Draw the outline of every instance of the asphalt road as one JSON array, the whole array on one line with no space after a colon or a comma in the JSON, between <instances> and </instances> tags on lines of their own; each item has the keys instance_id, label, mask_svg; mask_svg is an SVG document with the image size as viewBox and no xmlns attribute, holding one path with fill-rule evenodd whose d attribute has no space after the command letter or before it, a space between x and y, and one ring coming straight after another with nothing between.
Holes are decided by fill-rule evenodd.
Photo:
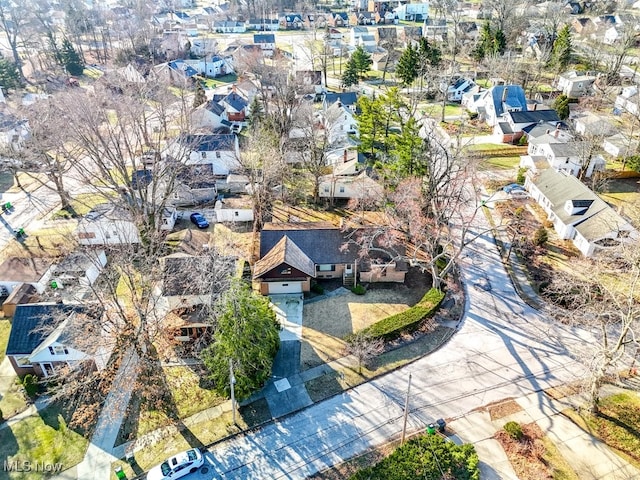
<instances>
[{"instance_id":1,"label":"asphalt road","mask_svg":"<svg viewBox=\"0 0 640 480\"><path fill-rule=\"evenodd\" d=\"M189 479L231 478L236 479L301 479L385 442L401 432L404 398L410 372L412 381L409 409L409 429L418 429L439 418L458 418L478 407L508 397L518 397L575 379L584 373L579 361L581 349L589 345L590 337L587 333L550 322L525 304L517 295L503 267L493 240L490 236L482 236L470 246L460 266L467 289L467 310L459 330L444 347L432 354L391 373L268 425L256 432L222 442L207 454L207 473L192 474ZM489 288L474 288L479 283ZM480 215L478 221L487 221Z\"/></svg>"}]
</instances>

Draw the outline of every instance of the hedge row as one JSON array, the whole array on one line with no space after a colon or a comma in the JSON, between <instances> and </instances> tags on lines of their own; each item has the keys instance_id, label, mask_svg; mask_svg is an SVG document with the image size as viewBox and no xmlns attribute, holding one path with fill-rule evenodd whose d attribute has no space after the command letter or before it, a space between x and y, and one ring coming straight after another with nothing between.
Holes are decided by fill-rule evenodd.
<instances>
[{"instance_id":1,"label":"hedge row","mask_svg":"<svg viewBox=\"0 0 640 480\"><path fill-rule=\"evenodd\" d=\"M442 291L435 289L430 289L416 305L405 311L385 318L365 329L363 333L374 338L381 338L387 340L392 340L400 336L402 333L415 331L420 325L423 320L433 314L443 300L445 295Z\"/></svg>"}]
</instances>

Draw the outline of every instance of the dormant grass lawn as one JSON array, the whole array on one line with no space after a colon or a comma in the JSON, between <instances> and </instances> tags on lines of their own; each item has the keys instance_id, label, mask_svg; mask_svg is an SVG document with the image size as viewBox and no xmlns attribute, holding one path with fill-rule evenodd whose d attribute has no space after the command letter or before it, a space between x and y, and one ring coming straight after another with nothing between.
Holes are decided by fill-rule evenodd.
<instances>
[{"instance_id":1,"label":"dormant grass lawn","mask_svg":"<svg viewBox=\"0 0 640 480\"><path fill-rule=\"evenodd\" d=\"M6 348L11 328L11 324L9 320L1 319L0 322L0 364L3 360L6 352Z\"/></svg>"},{"instance_id":2,"label":"dormant grass lawn","mask_svg":"<svg viewBox=\"0 0 640 480\"><path fill-rule=\"evenodd\" d=\"M584 409L578 412L572 409L564 410L564 414L580 427L592 435L600 439L627 460L640 469L640 396L635 392L624 392L602 399L600 407L600 415L594 415Z\"/></svg>"}]
</instances>

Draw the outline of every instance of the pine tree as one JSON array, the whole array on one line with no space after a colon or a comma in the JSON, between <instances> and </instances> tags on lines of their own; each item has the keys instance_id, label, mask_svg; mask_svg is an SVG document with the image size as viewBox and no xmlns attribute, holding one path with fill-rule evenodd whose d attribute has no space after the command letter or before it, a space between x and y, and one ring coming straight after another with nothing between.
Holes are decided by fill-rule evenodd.
<instances>
[{"instance_id":1,"label":"pine tree","mask_svg":"<svg viewBox=\"0 0 640 480\"><path fill-rule=\"evenodd\" d=\"M506 49L506 38L502 30L496 30L493 35L492 42L492 53L502 55Z\"/></svg>"},{"instance_id":2,"label":"pine tree","mask_svg":"<svg viewBox=\"0 0 640 480\"><path fill-rule=\"evenodd\" d=\"M571 33L569 26L565 25L559 32L557 37L553 45L550 61L551 66L555 67L558 72L565 70L570 63L573 51Z\"/></svg>"},{"instance_id":3,"label":"pine tree","mask_svg":"<svg viewBox=\"0 0 640 480\"><path fill-rule=\"evenodd\" d=\"M0 57L0 85L5 91L18 88L22 86L21 78L19 73L17 67L14 62L8 60Z\"/></svg>"},{"instance_id":4,"label":"pine tree","mask_svg":"<svg viewBox=\"0 0 640 480\"><path fill-rule=\"evenodd\" d=\"M358 83L358 71L355 62L352 57L347 63L344 71L342 77L342 86L349 87Z\"/></svg>"},{"instance_id":5,"label":"pine tree","mask_svg":"<svg viewBox=\"0 0 640 480\"><path fill-rule=\"evenodd\" d=\"M570 113L569 104L569 99L565 94L560 94L553 103L553 107L561 120L564 120L568 118Z\"/></svg>"},{"instance_id":6,"label":"pine tree","mask_svg":"<svg viewBox=\"0 0 640 480\"><path fill-rule=\"evenodd\" d=\"M68 38L65 38L62 43L61 50L61 55L64 65L64 66L68 73L74 76L82 76L84 69L84 62L71 43Z\"/></svg>"},{"instance_id":7,"label":"pine tree","mask_svg":"<svg viewBox=\"0 0 640 480\"><path fill-rule=\"evenodd\" d=\"M355 66L358 77L362 79L370 69L373 62L369 53L360 45L356 49L353 53L350 60L352 60Z\"/></svg>"},{"instance_id":8,"label":"pine tree","mask_svg":"<svg viewBox=\"0 0 640 480\"><path fill-rule=\"evenodd\" d=\"M253 99L249 107L249 114L248 123L250 127L259 126L261 122L264 118L264 110L257 94Z\"/></svg>"},{"instance_id":9,"label":"pine tree","mask_svg":"<svg viewBox=\"0 0 640 480\"><path fill-rule=\"evenodd\" d=\"M418 50L418 55L420 59L420 63L423 65L428 65L434 67L438 66L441 62L442 54L439 48L431 45L425 37L422 37L420 40Z\"/></svg>"},{"instance_id":10,"label":"pine tree","mask_svg":"<svg viewBox=\"0 0 640 480\"><path fill-rule=\"evenodd\" d=\"M203 104L207 102L207 99L205 91L201 83L198 82L196 89L193 105L193 108L196 108Z\"/></svg>"},{"instance_id":11,"label":"pine tree","mask_svg":"<svg viewBox=\"0 0 640 480\"><path fill-rule=\"evenodd\" d=\"M404 85L409 85L413 83L418 76L418 57L416 49L415 50L410 43L403 52L398 60L396 68L396 76L401 79Z\"/></svg>"},{"instance_id":12,"label":"pine tree","mask_svg":"<svg viewBox=\"0 0 640 480\"><path fill-rule=\"evenodd\" d=\"M492 50L491 45L492 47L494 35L490 25L487 21L482 27L477 43L475 47L472 52L472 55L475 61L479 62L483 60Z\"/></svg>"}]
</instances>

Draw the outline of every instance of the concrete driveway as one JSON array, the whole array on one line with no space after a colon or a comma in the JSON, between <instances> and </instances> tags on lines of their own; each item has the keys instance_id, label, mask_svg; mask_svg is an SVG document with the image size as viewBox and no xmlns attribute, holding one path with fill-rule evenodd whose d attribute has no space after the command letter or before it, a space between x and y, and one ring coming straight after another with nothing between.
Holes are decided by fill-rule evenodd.
<instances>
[{"instance_id":1,"label":"concrete driveway","mask_svg":"<svg viewBox=\"0 0 640 480\"><path fill-rule=\"evenodd\" d=\"M503 267L492 237L483 235L470 246L467 258L461 265L462 274L466 285L472 285L482 278L492 286L491 290L467 288L467 307L461 327L448 344L433 354L391 373L268 425L256 432L230 439L217 445L213 451L212 478L256 479L303 478L349 458L398 435L401 431L404 400L409 374L413 376L410 401L409 429L418 429L438 418L457 419L486 404L509 397L517 398L577 379L584 373L584 368L576 359L591 342L591 337L585 332L551 322L526 305L517 295ZM479 222L487 221L478 215ZM482 222L477 229L484 229Z\"/></svg>"}]
</instances>

